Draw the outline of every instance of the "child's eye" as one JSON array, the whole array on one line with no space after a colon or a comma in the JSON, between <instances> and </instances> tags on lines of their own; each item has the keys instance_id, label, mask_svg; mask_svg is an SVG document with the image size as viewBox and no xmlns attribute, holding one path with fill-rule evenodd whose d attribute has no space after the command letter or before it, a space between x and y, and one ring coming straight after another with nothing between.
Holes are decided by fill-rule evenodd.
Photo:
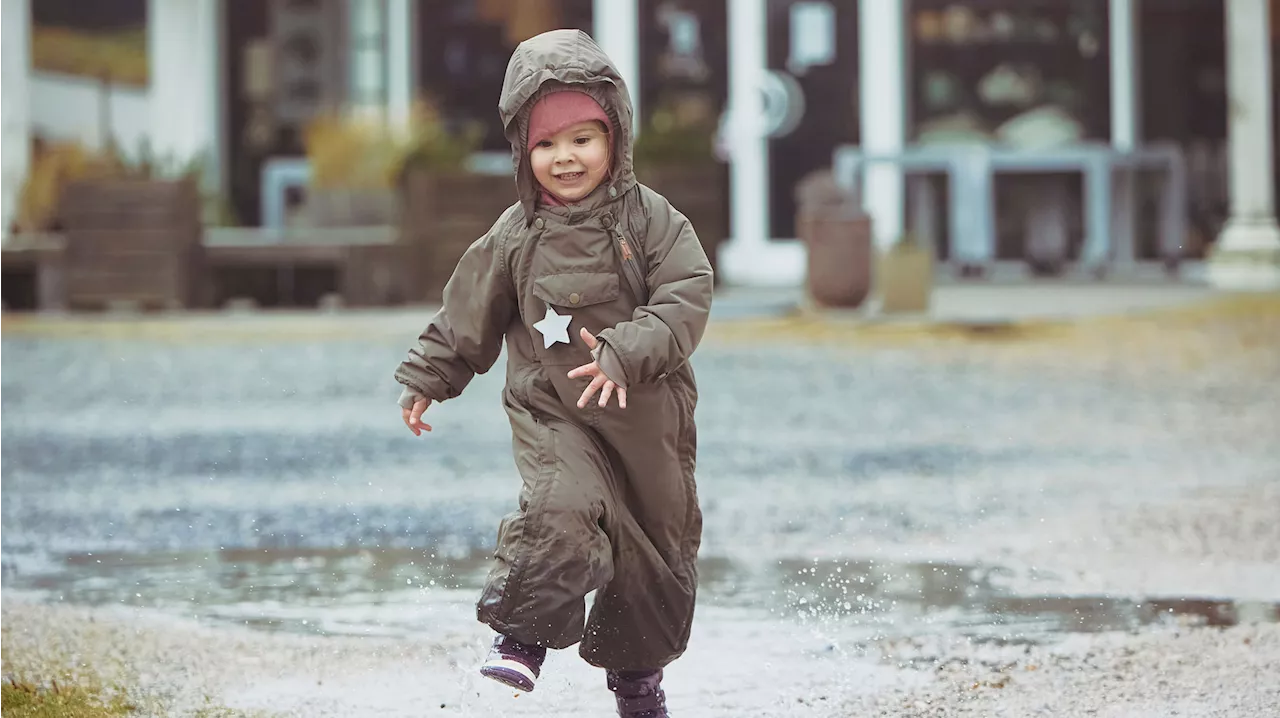
<instances>
[{"instance_id":1,"label":"child's eye","mask_svg":"<svg viewBox=\"0 0 1280 718\"><path fill-rule=\"evenodd\" d=\"M590 142L591 138L588 136L583 136L578 138L574 141L579 145L584 145Z\"/></svg>"},{"instance_id":2,"label":"child's eye","mask_svg":"<svg viewBox=\"0 0 1280 718\"><path fill-rule=\"evenodd\" d=\"M548 148L552 146L552 143L548 140L543 140L538 142L535 146L541 148Z\"/></svg>"}]
</instances>

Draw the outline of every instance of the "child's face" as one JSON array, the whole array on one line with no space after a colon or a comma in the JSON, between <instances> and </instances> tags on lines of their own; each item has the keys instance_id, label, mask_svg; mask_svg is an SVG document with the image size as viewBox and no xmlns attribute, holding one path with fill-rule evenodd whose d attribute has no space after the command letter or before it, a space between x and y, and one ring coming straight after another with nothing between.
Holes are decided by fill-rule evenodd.
<instances>
[{"instance_id":1,"label":"child's face","mask_svg":"<svg viewBox=\"0 0 1280 718\"><path fill-rule=\"evenodd\" d=\"M565 202L576 202L588 196L605 178L609 170L610 156L609 139L601 122L587 121L572 126L536 144L530 151L530 163L534 176L541 186Z\"/></svg>"}]
</instances>

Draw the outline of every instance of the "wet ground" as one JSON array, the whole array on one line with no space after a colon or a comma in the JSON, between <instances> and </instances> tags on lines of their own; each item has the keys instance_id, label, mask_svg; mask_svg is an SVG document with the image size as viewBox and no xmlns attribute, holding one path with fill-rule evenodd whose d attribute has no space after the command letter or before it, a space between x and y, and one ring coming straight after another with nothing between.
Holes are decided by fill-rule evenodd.
<instances>
[{"instance_id":1,"label":"wet ground","mask_svg":"<svg viewBox=\"0 0 1280 718\"><path fill-rule=\"evenodd\" d=\"M413 549L231 549L206 552L168 553L74 553L63 556L59 567L12 576L7 587L31 600L92 606L141 607L264 630L333 635L372 635L409 639L429 639L437 621L432 612L446 604L452 610L467 608L481 588L489 566L486 553L459 559L439 557ZM942 563L904 564L863 560L786 559L750 565L710 557L701 562L702 605L741 610L768 619L797 622L844 623L844 631L869 639L942 631L979 640L1037 642L1065 632L1132 630L1148 625L1189 619L1204 625L1231 626L1243 621L1280 621L1280 602L1223 598L1127 598L1104 595L1027 594L1004 584L1010 571L1001 567Z\"/></svg>"},{"instance_id":2,"label":"wet ground","mask_svg":"<svg viewBox=\"0 0 1280 718\"><path fill-rule=\"evenodd\" d=\"M948 636L995 646L1054 645L1068 635L1280 622L1279 446L1260 429L1274 419L1280 385L1226 372L1133 379L1134 371L1086 370L1066 357L1059 364L994 364L990 354L965 350L794 346L762 336L758 342L709 341L694 360L703 397L699 409L699 489L705 515L700 626L683 670L707 683L716 645L741 646L745 636L772 636L799 699L814 698L811 678L839 673L838 655L867 656L878 643ZM475 381L462 398L431 409L435 433L416 439L401 425L390 374L418 324L351 319L333 332L289 332L289 324L226 319L192 327L75 335L6 329L3 345L3 578L6 601L137 609L232 630L332 641L362 637L419 643L461 636L467 656L482 649L470 611L499 518L516 499L507 428L498 400L502 366ZM727 710L747 698L702 698ZM279 708L268 695L248 705Z\"/></svg>"}]
</instances>

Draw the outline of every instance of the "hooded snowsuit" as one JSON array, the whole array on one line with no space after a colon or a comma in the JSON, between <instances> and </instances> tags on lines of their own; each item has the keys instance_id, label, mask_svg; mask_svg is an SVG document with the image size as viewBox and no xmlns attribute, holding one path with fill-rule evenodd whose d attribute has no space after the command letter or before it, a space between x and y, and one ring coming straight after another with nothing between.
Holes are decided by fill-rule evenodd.
<instances>
[{"instance_id":1,"label":"hooded snowsuit","mask_svg":"<svg viewBox=\"0 0 1280 718\"><path fill-rule=\"evenodd\" d=\"M508 359L503 401L512 428L515 462L523 480L518 507L499 524L495 562L477 606L478 618L498 632L525 643L560 649L579 643L581 657L597 667L616 670L661 669L686 649L694 609L702 519L694 481L696 385L689 359L704 333L712 298L712 268L689 221L662 196L636 182L632 166L632 110L624 82L597 44L585 32L559 29L528 40L515 49L507 70L498 111L514 153L519 200L465 253L444 292L443 305L394 375L406 387L400 405L410 407L415 393L439 402L458 396L474 375L492 368L506 339ZM611 173L591 195L569 206L541 206L526 152L529 111L539 98L552 91L582 91L592 96L609 116L614 147ZM609 377L628 389L628 408L575 405L589 379L568 379L566 373L595 359ZM547 346L535 326L549 309L570 317L569 342ZM578 335L583 326L601 341L594 355ZM585 595L597 591L590 617L585 616Z\"/></svg>"}]
</instances>

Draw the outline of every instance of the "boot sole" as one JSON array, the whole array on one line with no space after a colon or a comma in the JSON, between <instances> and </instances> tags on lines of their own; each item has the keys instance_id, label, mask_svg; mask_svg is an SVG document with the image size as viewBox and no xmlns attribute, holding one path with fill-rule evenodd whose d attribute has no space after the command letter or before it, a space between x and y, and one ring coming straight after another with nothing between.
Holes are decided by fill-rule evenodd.
<instances>
[{"instance_id":1,"label":"boot sole","mask_svg":"<svg viewBox=\"0 0 1280 718\"><path fill-rule=\"evenodd\" d=\"M512 688L526 692L532 692L535 686L536 676L528 666L513 660L502 659L488 662L479 670L482 675Z\"/></svg>"}]
</instances>

